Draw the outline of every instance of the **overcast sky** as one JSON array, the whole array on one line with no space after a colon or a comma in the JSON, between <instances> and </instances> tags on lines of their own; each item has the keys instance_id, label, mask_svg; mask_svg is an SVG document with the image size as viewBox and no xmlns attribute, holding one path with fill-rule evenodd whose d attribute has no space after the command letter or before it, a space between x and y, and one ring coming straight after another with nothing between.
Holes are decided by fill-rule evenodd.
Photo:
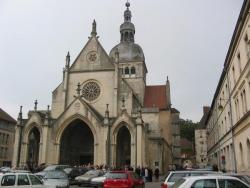
<instances>
[{"instance_id":1,"label":"overcast sky","mask_svg":"<svg viewBox=\"0 0 250 188\"><path fill-rule=\"evenodd\" d=\"M102 45L107 53L120 41L119 27L123 20L123 15L126 0L0 0L0 79L1 83L0 98L0 107L16 119L19 111L19 106L23 105L24 115L34 107L34 100L38 99L38 109L46 109L47 104L51 104L52 92L62 80L62 70L65 63L65 56L70 50L72 62L74 60L87 41L90 35L92 21L96 18L97 30ZM145 55L148 70L147 85L165 84L168 75L171 85L171 94L172 106L178 109L182 118L199 121L202 115L202 105L210 105L216 88L230 42L242 4L244 0L131 0L132 21L136 26L135 42L141 46Z\"/></svg>"}]
</instances>

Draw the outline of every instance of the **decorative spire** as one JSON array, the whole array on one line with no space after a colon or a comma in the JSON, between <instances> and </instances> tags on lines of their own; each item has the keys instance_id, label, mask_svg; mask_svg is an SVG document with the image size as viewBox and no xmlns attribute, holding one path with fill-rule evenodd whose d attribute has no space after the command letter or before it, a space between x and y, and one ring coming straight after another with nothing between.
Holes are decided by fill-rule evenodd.
<instances>
[{"instance_id":1,"label":"decorative spire","mask_svg":"<svg viewBox=\"0 0 250 188\"><path fill-rule=\"evenodd\" d=\"M127 1L125 5L126 5L127 8L126 9L124 12L124 22L125 23L121 24L120 28L121 38L121 42L134 42L135 27L133 23L131 23L131 19L132 15L130 9L129 11L130 3Z\"/></svg>"},{"instance_id":2,"label":"decorative spire","mask_svg":"<svg viewBox=\"0 0 250 188\"><path fill-rule=\"evenodd\" d=\"M37 111L37 103L38 105L37 98L34 103L34 110Z\"/></svg>"},{"instance_id":3,"label":"decorative spire","mask_svg":"<svg viewBox=\"0 0 250 188\"><path fill-rule=\"evenodd\" d=\"M66 68L69 68L70 64L70 53L68 51L66 58Z\"/></svg>"},{"instance_id":4,"label":"decorative spire","mask_svg":"<svg viewBox=\"0 0 250 188\"><path fill-rule=\"evenodd\" d=\"M92 24L92 29L91 36L94 37L97 35L96 26L96 21L94 20Z\"/></svg>"},{"instance_id":5,"label":"decorative spire","mask_svg":"<svg viewBox=\"0 0 250 188\"><path fill-rule=\"evenodd\" d=\"M108 108L109 104L106 104L106 108L104 120L104 125L110 126L109 125L109 109Z\"/></svg>"},{"instance_id":6,"label":"decorative spire","mask_svg":"<svg viewBox=\"0 0 250 188\"><path fill-rule=\"evenodd\" d=\"M125 5L126 5L127 8L124 13L124 22L131 22L131 16L132 18L131 11L129 9L130 5L131 4L127 1Z\"/></svg>"},{"instance_id":7,"label":"decorative spire","mask_svg":"<svg viewBox=\"0 0 250 188\"><path fill-rule=\"evenodd\" d=\"M81 87L80 81L77 85L77 90L76 88L77 94L79 97L80 95L81 90L80 85Z\"/></svg>"},{"instance_id":8,"label":"decorative spire","mask_svg":"<svg viewBox=\"0 0 250 188\"><path fill-rule=\"evenodd\" d=\"M122 111L125 110L125 97L123 95L122 102L122 108L121 106Z\"/></svg>"},{"instance_id":9,"label":"decorative spire","mask_svg":"<svg viewBox=\"0 0 250 188\"><path fill-rule=\"evenodd\" d=\"M18 118L19 123L22 119L22 110L23 106L20 106L20 109L18 117Z\"/></svg>"},{"instance_id":10,"label":"decorative spire","mask_svg":"<svg viewBox=\"0 0 250 188\"><path fill-rule=\"evenodd\" d=\"M109 104L106 104L106 106L105 117L109 118L109 109L108 108Z\"/></svg>"}]
</instances>

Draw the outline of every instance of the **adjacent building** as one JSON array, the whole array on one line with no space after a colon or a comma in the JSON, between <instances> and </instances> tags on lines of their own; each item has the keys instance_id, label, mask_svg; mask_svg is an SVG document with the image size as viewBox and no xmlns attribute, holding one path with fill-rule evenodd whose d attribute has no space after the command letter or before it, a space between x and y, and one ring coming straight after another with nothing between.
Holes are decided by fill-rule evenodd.
<instances>
[{"instance_id":1,"label":"adjacent building","mask_svg":"<svg viewBox=\"0 0 250 188\"><path fill-rule=\"evenodd\" d=\"M131 20L130 5L127 1L124 16L124 21L120 27L120 43L114 46L108 55L98 39L96 21L93 22L91 34L88 41L71 65L70 53L66 56L66 62L63 74L63 80L52 93L52 106L40 111L36 100L34 110L29 111L27 119L23 119L21 109L19 114L15 137L15 146L13 162L16 167L25 165L34 166L44 163L49 164L64 164L79 165L91 163L97 165L105 164L122 168L126 165L134 167L139 166L149 166L153 168L159 168L161 172L168 170L168 165L179 162L179 131L178 127L179 111L171 107L170 82L167 78L165 83L161 85L147 85L147 75L148 71L144 54L141 46L135 43L135 27Z\"/></svg>"},{"instance_id":2,"label":"adjacent building","mask_svg":"<svg viewBox=\"0 0 250 188\"><path fill-rule=\"evenodd\" d=\"M206 121L206 125L208 133L208 159L210 164L217 164L221 170L231 171L235 171L243 173L250 173L250 62L250 24L249 15L250 2L249 0L245 0L242 7L231 41L224 64L223 70L215 92L209 113Z\"/></svg>"},{"instance_id":3,"label":"adjacent building","mask_svg":"<svg viewBox=\"0 0 250 188\"><path fill-rule=\"evenodd\" d=\"M200 168L205 168L207 165L207 132L205 122L207 118L210 107L204 106L203 109L203 115L199 123L197 128L195 130L195 145L196 161L196 165Z\"/></svg>"},{"instance_id":4,"label":"adjacent building","mask_svg":"<svg viewBox=\"0 0 250 188\"><path fill-rule=\"evenodd\" d=\"M15 130L16 120L14 119L7 113L2 109L0 107L0 166L11 166L12 156L13 158L13 152L14 138Z\"/></svg>"}]
</instances>

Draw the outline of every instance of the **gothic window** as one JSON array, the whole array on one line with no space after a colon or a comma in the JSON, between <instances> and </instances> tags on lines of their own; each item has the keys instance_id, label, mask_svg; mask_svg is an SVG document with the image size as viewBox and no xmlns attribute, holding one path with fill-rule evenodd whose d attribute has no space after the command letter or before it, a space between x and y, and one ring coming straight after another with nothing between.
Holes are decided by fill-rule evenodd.
<instances>
[{"instance_id":1,"label":"gothic window","mask_svg":"<svg viewBox=\"0 0 250 188\"><path fill-rule=\"evenodd\" d=\"M136 71L134 66L132 67L131 68L131 74L134 75L136 74Z\"/></svg>"},{"instance_id":2,"label":"gothic window","mask_svg":"<svg viewBox=\"0 0 250 188\"><path fill-rule=\"evenodd\" d=\"M95 82L91 81L91 82L86 83L83 87L82 91L83 95L84 98L89 101L93 101L99 97L100 93L101 89L100 91L100 86Z\"/></svg>"},{"instance_id":3,"label":"gothic window","mask_svg":"<svg viewBox=\"0 0 250 188\"><path fill-rule=\"evenodd\" d=\"M129 75L129 68L127 66L125 69L125 75Z\"/></svg>"}]
</instances>

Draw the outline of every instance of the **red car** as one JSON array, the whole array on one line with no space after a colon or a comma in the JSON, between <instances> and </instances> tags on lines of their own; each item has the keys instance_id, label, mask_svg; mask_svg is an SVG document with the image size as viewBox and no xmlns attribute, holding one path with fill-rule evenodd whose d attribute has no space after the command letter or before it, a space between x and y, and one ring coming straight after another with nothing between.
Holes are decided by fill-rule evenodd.
<instances>
[{"instance_id":1,"label":"red car","mask_svg":"<svg viewBox=\"0 0 250 188\"><path fill-rule=\"evenodd\" d=\"M106 188L144 188L145 185L143 180L135 173L131 171L112 171L108 173L107 176L106 181L105 179L103 187Z\"/></svg>"}]
</instances>

